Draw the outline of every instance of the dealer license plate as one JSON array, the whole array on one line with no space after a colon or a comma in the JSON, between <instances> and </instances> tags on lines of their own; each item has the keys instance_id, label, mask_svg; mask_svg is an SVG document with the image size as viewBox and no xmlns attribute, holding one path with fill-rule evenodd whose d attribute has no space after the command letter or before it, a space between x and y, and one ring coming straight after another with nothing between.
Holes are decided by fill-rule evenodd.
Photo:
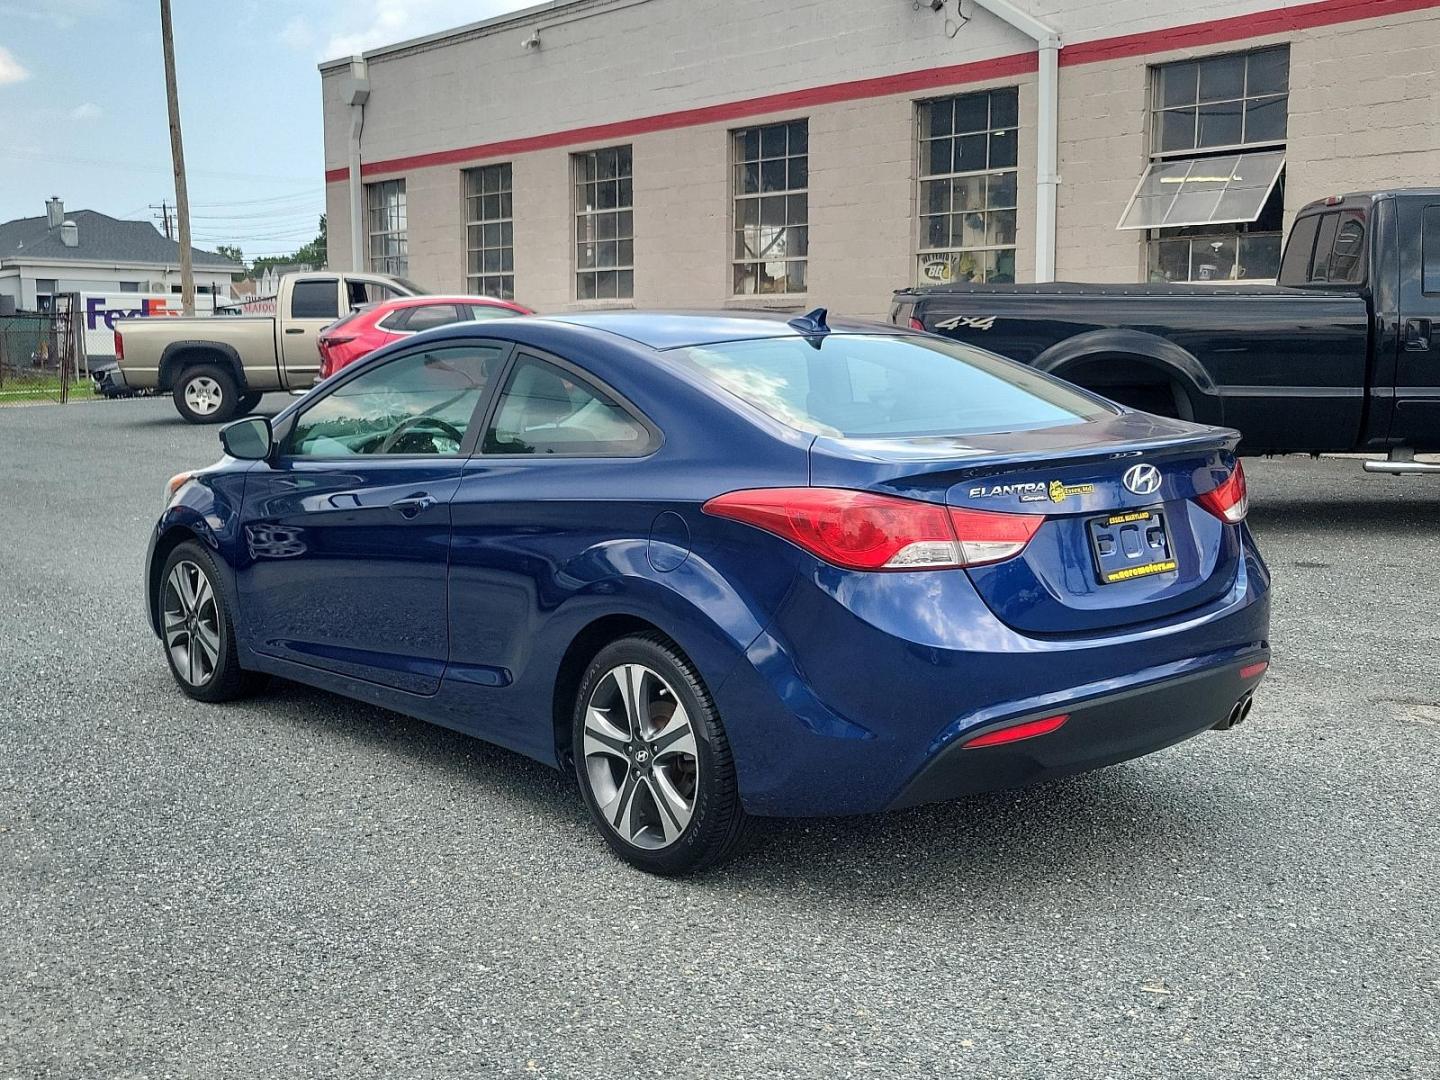
<instances>
[{"instance_id":1,"label":"dealer license plate","mask_svg":"<svg viewBox=\"0 0 1440 1080\"><path fill-rule=\"evenodd\" d=\"M1104 585L1178 571L1173 547L1163 511L1150 509L1123 511L1092 519L1087 524L1099 581Z\"/></svg>"}]
</instances>

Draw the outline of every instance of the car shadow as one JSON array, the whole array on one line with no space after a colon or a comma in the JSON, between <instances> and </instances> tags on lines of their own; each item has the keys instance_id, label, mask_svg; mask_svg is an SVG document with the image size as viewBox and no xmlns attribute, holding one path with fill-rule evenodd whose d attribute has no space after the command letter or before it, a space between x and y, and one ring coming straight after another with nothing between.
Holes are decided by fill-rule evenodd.
<instances>
[{"instance_id":1,"label":"car shadow","mask_svg":"<svg viewBox=\"0 0 1440 1080\"><path fill-rule=\"evenodd\" d=\"M1212 794L1192 780L1175 789L1176 770L1146 771L1145 763L1133 763L1032 787L982 794L903 811L856 818L766 820L749 855L721 869L713 879L717 885L804 893L821 885L827 895L840 891L852 902L902 897L912 905L932 901L951 907L959 893L970 903L1008 906L1021 882L1031 886L1095 878L1142 879L1178 855L1190 861L1209 861L1217 843L1213 831L1205 825Z\"/></svg>"},{"instance_id":2,"label":"car shadow","mask_svg":"<svg viewBox=\"0 0 1440 1080\"><path fill-rule=\"evenodd\" d=\"M1248 515L1249 524L1262 536L1268 531L1343 533L1352 535L1356 530L1373 529L1404 532L1411 531L1433 536L1436 522L1440 519L1440 498L1424 496L1418 498L1364 499L1319 502L1301 499L1268 499L1252 501Z\"/></svg>"},{"instance_id":3,"label":"car shadow","mask_svg":"<svg viewBox=\"0 0 1440 1080\"><path fill-rule=\"evenodd\" d=\"M750 843L732 862L686 883L699 889L763 891L800 903L823 892L826 901L904 896L911 902L953 904L958 888L972 902L1012 899L1016 881L1053 881L1094 876L1100 864L1106 876L1140 876L1179 853L1203 861L1216 846L1210 816L1215 794L1183 770L1132 763L1039 786L981 795L890 813L844 818L758 820ZM272 719L326 730L339 737L363 742L439 775L480 797L523 801L556 824L554 834L537 835L533 842L542 846L592 829L576 785L568 774L475 738L324 691L276 679L254 700ZM582 841L603 846L596 834ZM617 861L616 872L632 873Z\"/></svg>"},{"instance_id":4,"label":"car shadow","mask_svg":"<svg viewBox=\"0 0 1440 1080\"><path fill-rule=\"evenodd\" d=\"M380 707L274 676L246 703L264 708L267 719L291 723L298 727L328 731L336 736L387 751L454 781L505 789L505 793L529 797L539 808L567 811L578 820L584 813L578 794L567 775L540 762L478 738Z\"/></svg>"}]
</instances>

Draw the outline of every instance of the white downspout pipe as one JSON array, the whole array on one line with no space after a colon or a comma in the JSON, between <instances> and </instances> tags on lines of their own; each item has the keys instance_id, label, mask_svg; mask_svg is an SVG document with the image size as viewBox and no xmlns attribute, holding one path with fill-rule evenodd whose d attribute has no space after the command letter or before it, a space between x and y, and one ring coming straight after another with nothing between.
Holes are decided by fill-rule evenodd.
<instances>
[{"instance_id":1,"label":"white downspout pipe","mask_svg":"<svg viewBox=\"0 0 1440 1080\"><path fill-rule=\"evenodd\" d=\"M1038 50L1038 99L1036 168L1037 174L1035 237L1035 281L1048 282L1055 280L1058 186L1058 124L1059 102L1058 67L1061 40L1059 32L1006 0L972 0L976 5L985 9L1034 40Z\"/></svg>"},{"instance_id":2,"label":"white downspout pipe","mask_svg":"<svg viewBox=\"0 0 1440 1080\"><path fill-rule=\"evenodd\" d=\"M361 139L364 123L365 106L369 95L368 71L364 57L356 55L351 58L349 72L342 86L342 98L350 107L351 123L348 144L348 193L350 228L350 271L360 272L366 270L365 246L366 228L363 185L361 173L362 158Z\"/></svg>"}]
</instances>

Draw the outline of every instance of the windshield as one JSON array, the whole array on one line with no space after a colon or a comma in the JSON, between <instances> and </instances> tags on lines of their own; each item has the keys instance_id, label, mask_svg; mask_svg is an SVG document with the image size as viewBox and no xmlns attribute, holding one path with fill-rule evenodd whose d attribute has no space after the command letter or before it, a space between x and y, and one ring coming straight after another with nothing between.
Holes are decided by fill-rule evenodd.
<instances>
[{"instance_id":1,"label":"windshield","mask_svg":"<svg viewBox=\"0 0 1440 1080\"><path fill-rule=\"evenodd\" d=\"M832 334L821 337L789 337L740 341L676 349L668 352L778 421L814 434L855 437L902 437L1024 430L1093 421L1114 414L1094 399L1032 370L960 344L930 337Z\"/></svg>"},{"instance_id":2,"label":"windshield","mask_svg":"<svg viewBox=\"0 0 1440 1080\"><path fill-rule=\"evenodd\" d=\"M430 291L407 278L396 276L393 280L406 289L413 295L419 296L428 295Z\"/></svg>"}]
</instances>

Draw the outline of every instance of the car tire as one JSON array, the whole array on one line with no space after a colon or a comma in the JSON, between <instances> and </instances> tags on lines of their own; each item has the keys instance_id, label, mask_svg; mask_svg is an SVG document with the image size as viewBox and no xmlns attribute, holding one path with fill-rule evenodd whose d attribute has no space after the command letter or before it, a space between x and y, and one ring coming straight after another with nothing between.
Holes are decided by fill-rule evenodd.
<instances>
[{"instance_id":1,"label":"car tire","mask_svg":"<svg viewBox=\"0 0 1440 1080\"><path fill-rule=\"evenodd\" d=\"M244 415L248 414L254 410L261 400L263 396L263 392L259 391L251 391L240 395L237 415Z\"/></svg>"},{"instance_id":2,"label":"car tire","mask_svg":"<svg viewBox=\"0 0 1440 1080\"><path fill-rule=\"evenodd\" d=\"M240 405L239 393L234 377L221 367L210 365L199 365L184 369L175 381L172 394L177 411L188 422L198 424L220 423L232 419Z\"/></svg>"},{"instance_id":3,"label":"car tire","mask_svg":"<svg viewBox=\"0 0 1440 1080\"><path fill-rule=\"evenodd\" d=\"M615 853L635 867L657 875L678 876L698 872L733 856L747 837L751 820L742 808L728 739L714 702L694 666L669 640L656 633L623 638L602 649L587 669L576 698L572 734L575 771L586 804L597 827ZM638 732L632 717L641 716Z\"/></svg>"},{"instance_id":4,"label":"car tire","mask_svg":"<svg viewBox=\"0 0 1440 1080\"><path fill-rule=\"evenodd\" d=\"M194 699L207 702L225 702L246 696L264 682L263 675L243 669L239 663L233 621L215 559L201 543L187 541L177 546L166 559L158 582L156 601L162 641L170 671L180 689Z\"/></svg>"}]
</instances>

